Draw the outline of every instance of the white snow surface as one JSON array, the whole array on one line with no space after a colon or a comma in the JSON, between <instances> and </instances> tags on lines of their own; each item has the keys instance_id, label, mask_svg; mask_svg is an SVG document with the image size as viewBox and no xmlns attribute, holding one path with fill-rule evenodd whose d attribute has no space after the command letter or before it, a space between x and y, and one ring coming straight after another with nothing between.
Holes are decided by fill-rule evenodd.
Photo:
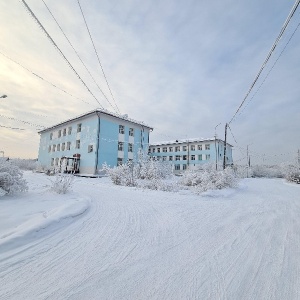
<instances>
[{"instance_id":1,"label":"white snow surface","mask_svg":"<svg viewBox=\"0 0 300 300\"><path fill-rule=\"evenodd\" d=\"M286 183L280 179L244 179L237 189L210 191L195 196L186 190L175 193L139 189L112 185L108 178L78 178L71 193L59 195L49 191L49 182L44 174L25 173L25 177L29 182L29 192L24 195L0 197L0 299L300 299L300 185Z\"/></svg>"}]
</instances>

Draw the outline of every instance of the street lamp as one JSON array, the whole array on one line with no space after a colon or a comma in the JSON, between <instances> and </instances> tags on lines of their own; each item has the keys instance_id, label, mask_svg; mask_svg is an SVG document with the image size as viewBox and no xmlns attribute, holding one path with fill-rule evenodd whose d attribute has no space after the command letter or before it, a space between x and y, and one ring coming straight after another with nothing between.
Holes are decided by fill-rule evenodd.
<instances>
[{"instance_id":1,"label":"street lamp","mask_svg":"<svg viewBox=\"0 0 300 300\"><path fill-rule=\"evenodd\" d=\"M4 95L0 96L0 98L6 98L7 96L8 95Z\"/></svg>"}]
</instances>

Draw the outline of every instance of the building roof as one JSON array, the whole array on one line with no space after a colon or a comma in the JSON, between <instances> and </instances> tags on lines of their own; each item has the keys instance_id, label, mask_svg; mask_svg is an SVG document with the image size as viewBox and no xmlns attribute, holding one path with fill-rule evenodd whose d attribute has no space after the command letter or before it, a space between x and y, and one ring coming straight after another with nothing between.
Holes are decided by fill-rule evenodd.
<instances>
[{"instance_id":1,"label":"building roof","mask_svg":"<svg viewBox=\"0 0 300 300\"><path fill-rule=\"evenodd\" d=\"M59 123L49 127L45 128L37 133L42 133L53 129L57 127L65 124L71 121L74 121L80 119L89 115L95 114L99 113L115 117L116 118L130 122L141 126L149 128L151 130L153 130L153 128L147 125L143 122L142 121L138 121L128 118L128 115L122 115L116 114L104 109L95 109L93 110L75 117Z\"/></svg>"},{"instance_id":2,"label":"building roof","mask_svg":"<svg viewBox=\"0 0 300 300\"><path fill-rule=\"evenodd\" d=\"M214 136L213 138L196 138L182 139L178 140L164 141L160 142L152 143L149 145L150 147L153 146L172 145L181 144L189 143L206 142L210 142L215 141L215 140ZM223 142L224 144L224 141L220 139L216 139L216 141ZM232 147L233 147L232 145L227 142L227 146L228 145Z\"/></svg>"}]
</instances>

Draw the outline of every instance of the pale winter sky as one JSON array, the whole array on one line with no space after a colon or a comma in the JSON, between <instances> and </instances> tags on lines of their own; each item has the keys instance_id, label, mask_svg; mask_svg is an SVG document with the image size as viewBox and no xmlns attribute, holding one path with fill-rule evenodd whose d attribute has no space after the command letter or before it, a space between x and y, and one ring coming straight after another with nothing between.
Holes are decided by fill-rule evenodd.
<instances>
[{"instance_id":1,"label":"pale winter sky","mask_svg":"<svg viewBox=\"0 0 300 300\"><path fill-rule=\"evenodd\" d=\"M151 142L183 138L212 137L217 124L217 136L224 139L224 124L230 121L253 81L294 4L294 0L254 0L250 1L226 0L211 1L147 0L111 0L97 1L79 0L88 24L106 76L117 104L122 114L128 114L130 118L142 121L154 127ZM38 154L39 134L36 125L49 126L100 106L85 88L27 11L20 0L0 0L0 95L7 94L8 98L0 99L0 151L11 157L36 158ZM238 145L234 151L234 160L238 160L245 156L245 148L249 145L252 162L285 162L296 156L300 143L299 131L300 127L300 27L295 33L283 53L281 54L300 21L299 7L254 90L256 91L270 70L269 75L256 94L250 94L245 108L230 125ZM113 104L76 0L66 0L62 1L44 0L100 87ZM101 104L106 109L113 110L82 65L49 13L42 0L25 0L29 6ZM228 132L229 142L236 147L232 134ZM23 65L25 69L10 60L5 55ZM43 77L44 81L35 76L31 72ZM25 129L21 130L11 129L2 126ZM48 81L60 88L55 88ZM64 93L61 89L73 95ZM280 58L273 67L280 54Z\"/></svg>"}]
</instances>

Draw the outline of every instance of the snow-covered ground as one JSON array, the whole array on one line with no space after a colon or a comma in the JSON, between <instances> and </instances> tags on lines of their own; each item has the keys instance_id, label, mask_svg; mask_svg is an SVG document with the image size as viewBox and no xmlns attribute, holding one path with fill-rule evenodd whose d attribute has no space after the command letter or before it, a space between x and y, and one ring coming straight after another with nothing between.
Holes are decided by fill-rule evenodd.
<instances>
[{"instance_id":1,"label":"snow-covered ground","mask_svg":"<svg viewBox=\"0 0 300 300\"><path fill-rule=\"evenodd\" d=\"M49 178L42 174L25 173L29 184L29 192L24 195L0 198L0 299L300 299L300 185L286 183L280 179L244 179L237 189L209 192L196 196L185 190L177 193L143 190L112 185L108 178L93 179L78 178L72 192L65 195L59 195L49 191Z\"/></svg>"}]
</instances>

